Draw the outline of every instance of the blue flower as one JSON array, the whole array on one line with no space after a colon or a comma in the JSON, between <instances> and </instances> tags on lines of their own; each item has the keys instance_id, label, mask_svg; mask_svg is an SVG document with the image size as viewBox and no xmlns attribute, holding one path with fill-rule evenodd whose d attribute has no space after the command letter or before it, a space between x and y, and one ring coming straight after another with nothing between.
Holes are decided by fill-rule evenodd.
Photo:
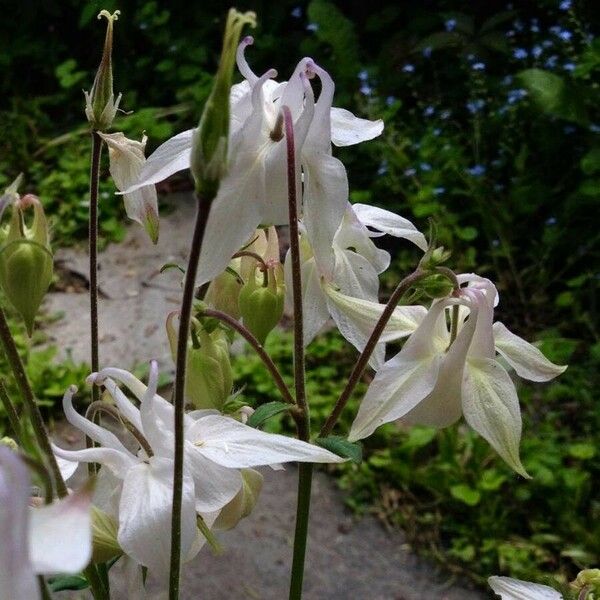
<instances>
[{"instance_id":1,"label":"blue flower","mask_svg":"<svg viewBox=\"0 0 600 600\"><path fill-rule=\"evenodd\" d=\"M482 99L477 99L467 102L466 106L468 110L471 114L475 114L481 110L485 105L485 101Z\"/></svg>"},{"instance_id":2,"label":"blue flower","mask_svg":"<svg viewBox=\"0 0 600 600\"><path fill-rule=\"evenodd\" d=\"M564 41L570 41L572 38L572 32L568 30L561 30L559 34L559 37Z\"/></svg>"},{"instance_id":3,"label":"blue flower","mask_svg":"<svg viewBox=\"0 0 600 600\"><path fill-rule=\"evenodd\" d=\"M558 57L559 56L553 55L552 55L545 61L544 66L549 69L555 68L557 63Z\"/></svg>"},{"instance_id":4,"label":"blue flower","mask_svg":"<svg viewBox=\"0 0 600 600\"><path fill-rule=\"evenodd\" d=\"M427 117L431 116L435 113L435 109L434 107L430 105L425 108L423 112L423 116Z\"/></svg>"},{"instance_id":5,"label":"blue flower","mask_svg":"<svg viewBox=\"0 0 600 600\"><path fill-rule=\"evenodd\" d=\"M519 60L526 59L528 55L527 50L523 48L516 48L513 52L514 59L515 58Z\"/></svg>"},{"instance_id":6,"label":"blue flower","mask_svg":"<svg viewBox=\"0 0 600 600\"><path fill-rule=\"evenodd\" d=\"M589 130L594 133L600 133L600 125L595 124L591 124L589 127Z\"/></svg>"},{"instance_id":7,"label":"blue flower","mask_svg":"<svg viewBox=\"0 0 600 600\"><path fill-rule=\"evenodd\" d=\"M402 69L403 72L408 73L412 73L416 70L415 69L414 65L410 64L405 64Z\"/></svg>"},{"instance_id":8,"label":"blue flower","mask_svg":"<svg viewBox=\"0 0 600 600\"><path fill-rule=\"evenodd\" d=\"M368 96L372 94L373 88L369 85L367 83L363 83L360 88L360 92L364 95Z\"/></svg>"},{"instance_id":9,"label":"blue flower","mask_svg":"<svg viewBox=\"0 0 600 600\"><path fill-rule=\"evenodd\" d=\"M448 108L440 113L440 119L445 120L447 120L451 115L452 114L450 110Z\"/></svg>"},{"instance_id":10,"label":"blue flower","mask_svg":"<svg viewBox=\"0 0 600 600\"><path fill-rule=\"evenodd\" d=\"M455 28L457 23L456 19L449 19L445 21L445 27L447 32L453 32Z\"/></svg>"},{"instance_id":11,"label":"blue flower","mask_svg":"<svg viewBox=\"0 0 600 600\"><path fill-rule=\"evenodd\" d=\"M362 81L367 81L369 77L369 75L367 71L365 70L361 70L358 74L358 78Z\"/></svg>"},{"instance_id":12,"label":"blue flower","mask_svg":"<svg viewBox=\"0 0 600 600\"><path fill-rule=\"evenodd\" d=\"M426 172L431 171L432 168L430 164L425 162L421 162L419 166L421 170Z\"/></svg>"},{"instance_id":13,"label":"blue flower","mask_svg":"<svg viewBox=\"0 0 600 600\"><path fill-rule=\"evenodd\" d=\"M485 166L480 164L477 164L472 167L468 168L467 167L467 171L471 176L475 177L479 177L485 174L486 170Z\"/></svg>"},{"instance_id":14,"label":"blue flower","mask_svg":"<svg viewBox=\"0 0 600 600\"><path fill-rule=\"evenodd\" d=\"M524 27L523 21L517 20L515 21L514 21L513 25L516 31L523 31Z\"/></svg>"},{"instance_id":15,"label":"blue flower","mask_svg":"<svg viewBox=\"0 0 600 600\"><path fill-rule=\"evenodd\" d=\"M527 90L520 88L518 89L513 89L508 91L508 95L507 100L510 105L514 104L520 100L527 96Z\"/></svg>"},{"instance_id":16,"label":"blue flower","mask_svg":"<svg viewBox=\"0 0 600 600\"><path fill-rule=\"evenodd\" d=\"M543 48L539 45L535 45L531 50L531 53L534 58L539 58L543 52Z\"/></svg>"},{"instance_id":17,"label":"blue flower","mask_svg":"<svg viewBox=\"0 0 600 600\"><path fill-rule=\"evenodd\" d=\"M408 177L411 177L415 175L416 174L416 170L413 168L409 168L404 171L404 175Z\"/></svg>"},{"instance_id":18,"label":"blue flower","mask_svg":"<svg viewBox=\"0 0 600 600\"><path fill-rule=\"evenodd\" d=\"M428 46L423 49L422 53L425 58L430 58L432 54L432 48Z\"/></svg>"},{"instance_id":19,"label":"blue flower","mask_svg":"<svg viewBox=\"0 0 600 600\"><path fill-rule=\"evenodd\" d=\"M542 41L542 45L544 48L548 48L552 46L553 45L553 41L551 39L547 39Z\"/></svg>"},{"instance_id":20,"label":"blue flower","mask_svg":"<svg viewBox=\"0 0 600 600\"><path fill-rule=\"evenodd\" d=\"M302 9L300 6L296 6L291 12L291 15L296 18L300 18L302 15Z\"/></svg>"},{"instance_id":21,"label":"blue flower","mask_svg":"<svg viewBox=\"0 0 600 600\"><path fill-rule=\"evenodd\" d=\"M386 98L386 105L389 106L393 105L396 101L396 97L392 95L391 95Z\"/></svg>"},{"instance_id":22,"label":"blue flower","mask_svg":"<svg viewBox=\"0 0 600 600\"><path fill-rule=\"evenodd\" d=\"M559 5L559 9L563 11L566 11L571 9L572 4L571 0L562 0Z\"/></svg>"},{"instance_id":23,"label":"blue flower","mask_svg":"<svg viewBox=\"0 0 600 600\"><path fill-rule=\"evenodd\" d=\"M306 27L307 30L312 32L316 32L319 28L319 25L316 23L309 23Z\"/></svg>"},{"instance_id":24,"label":"blue flower","mask_svg":"<svg viewBox=\"0 0 600 600\"><path fill-rule=\"evenodd\" d=\"M511 75L507 75L503 78L502 83L504 85L511 85L513 81L513 77Z\"/></svg>"},{"instance_id":25,"label":"blue flower","mask_svg":"<svg viewBox=\"0 0 600 600\"><path fill-rule=\"evenodd\" d=\"M571 72L575 70L576 66L574 63L568 62L570 63L567 63L563 64L563 69L566 71Z\"/></svg>"},{"instance_id":26,"label":"blue flower","mask_svg":"<svg viewBox=\"0 0 600 600\"><path fill-rule=\"evenodd\" d=\"M441 134L441 130L440 128L436 128L432 130L432 134L437 137L438 136Z\"/></svg>"},{"instance_id":27,"label":"blue flower","mask_svg":"<svg viewBox=\"0 0 600 600\"><path fill-rule=\"evenodd\" d=\"M440 195L445 193L446 189L446 188L439 186L441 187L438 187L434 188L433 193L436 195Z\"/></svg>"},{"instance_id":28,"label":"blue flower","mask_svg":"<svg viewBox=\"0 0 600 600\"><path fill-rule=\"evenodd\" d=\"M386 160L382 161L377 171L378 175L385 175L388 171L388 164Z\"/></svg>"},{"instance_id":29,"label":"blue flower","mask_svg":"<svg viewBox=\"0 0 600 600\"><path fill-rule=\"evenodd\" d=\"M481 62L477 62L472 65L472 69L476 71L481 71L485 70L485 63Z\"/></svg>"},{"instance_id":30,"label":"blue flower","mask_svg":"<svg viewBox=\"0 0 600 600\"><path fill-rule=\"evenodd\" d=\"M549 217L545 222L546 225L551 226L555 225L557 223L557 219L556 218L552 216L553 217Z\"/></svg>"}]
</instances>

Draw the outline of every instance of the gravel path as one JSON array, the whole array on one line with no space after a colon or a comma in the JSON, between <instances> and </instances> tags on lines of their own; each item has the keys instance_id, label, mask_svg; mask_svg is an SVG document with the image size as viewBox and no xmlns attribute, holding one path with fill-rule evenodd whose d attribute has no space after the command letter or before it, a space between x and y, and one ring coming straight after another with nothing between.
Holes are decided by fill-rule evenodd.
<instances>
[{"instance_id":1,"label":"gravel path","mask_svg":"<svg viewBox=\"0 0 600 600\"><path fill-rule=\"evenodd\" d=\"M401 532L388 533L372 516L354 520L344 507L341 493L324 473L318 472L314 481L305 590L305 600L478 600L485 596L456 585L449 585L431 564L416 558L407 545ZM161 220L160 243L153 247L140 227L132 226L123 244L109 246L100 256L100 285L103 296L100 302L101 364L130 368L153 358L158 359L163 369L173 368L164 332L164 320L169 312L178 308L180 293L180 274L174 270L159 274L160 267L169 261L184 264L193 223L193 200L189 194L175 194L168 199L177 208ZM256 510L234 530L220 535L225 551L221 556L213 556L206 547L185 571L183 599L222 600L252 599L279 600L286 598L293 538L296 476L295 468L290 467L284 472L264 471L265 485ZM48 327L49 336L64 354L70 350L76 360L88 360L88 298L82 286L68 286L66 290L50 294L45 307L52 313L61 312L65 316ZM57 260L76 277L87 272L86 252L69 249L57 252ZM76 446L82 439L63 428L62 439L68 438Z\"/></svg>"}]
</instances>

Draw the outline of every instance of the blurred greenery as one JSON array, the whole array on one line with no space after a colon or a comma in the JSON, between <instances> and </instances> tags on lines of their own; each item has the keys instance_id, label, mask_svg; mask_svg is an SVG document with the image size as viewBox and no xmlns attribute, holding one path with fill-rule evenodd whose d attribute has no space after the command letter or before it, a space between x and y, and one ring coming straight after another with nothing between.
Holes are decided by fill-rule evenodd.
<instances>
[{"instance_id":1,"label":"blurred greenery","mask_svg":"<svg viewBox=\"0 0 600 600\"><path fill-rule=\"evenodd\" d=\"M525 422L524 461L535 480L517 480L482 442L463 427L443 431L383 429L367 441L363 464L342 466L339 480L348 491L348 502L358 511L374 507L387 522L404 526L413 544L477 579L498 571L537 581L550 572L564 581L581 567L598 563L599 484L598 323L598 227L596 215L600 191L600 41L597 35L600 16L592 0L537 0L475 3L458 0L371 2L321 0L238 2L238 9L255 9L260 21L247 57L257 73L275 65L284 79L301 56L312 55L336 80L336 104L370 118L383 118L387 128L380 139L336 152L348 167L352 201L371 202L411 218L422 230L433 216L457 270L474 270L497 281L501 296L498 317L519 335L540 341L551 358L572 364L563 377L547 386L521 386ZM94 18L101 7L123 11L115 29L115 88L124 93L123 108L134 113L119 116L115 127L138 139L146 131L149 151L175 132L194 126L216 65L225 8L222 2L142 1L6 0L2 6L11 17L0 23L0 188L23 170L28 189L40 195L52 220L55 245L67 245L86 238L89 139L83 117L83 88L89 89L99 58L105 28ZM313 374L308 389L317 422L329 409L353 359L338 337L329 336L311 345ZM106 180L101 187L101 228L104 241L122 239L126 224L122 203ZM279 400L261 366L250 357L236 363L248 399ZM384 280L383 295L414 262L416 254L398 241L379 239L396 257ZM289 368L289 339L269 341L277 362Z\"/></svg>"}]
</instances>

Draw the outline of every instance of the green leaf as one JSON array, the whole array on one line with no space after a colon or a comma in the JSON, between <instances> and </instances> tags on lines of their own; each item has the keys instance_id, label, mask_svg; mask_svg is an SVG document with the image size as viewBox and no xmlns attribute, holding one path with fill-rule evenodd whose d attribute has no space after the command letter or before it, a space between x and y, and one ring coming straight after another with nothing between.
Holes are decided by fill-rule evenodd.
<instances>
[{"instance_id":1,"label":"green leaf","mask_svg":"<svg viewBox=\"0 0 600 600\"><path fill-rule=\"evenodd\" d=\"M458 484L460 485L455 485L450 488L450 492L453 497L458 500L469 506L476 506L480 501L481 497L481 493L477 490L470 487L464 484Z\"/></svg>"},{"instance_id":2,"label":"green leaf","mask_svg":"<svg viewBox=\"0 0 600 600\"><path fill-rule=\"evenodd\" d=\"M581 160L581 168L583 172L587 175L591 175L599 171L600 171L600 147L593 147Z\"/></svg>"},{"instance_id":3,"label":"green leaf","mask_svg":"<svg viewBox=\"0 0 600 600\"><path fill-rule=\"evenodd\" d=\"M406 440L402 446L408 449L415 449L423 447L429 444L436 436L437 430L430 427L412 427L409 432Z\"/></svg>"},{"instance_id":4,"label":"green leaf","mask_svg":"<svg viewBox=\"0 0 600 600\"><path fill-rule=\"evenodd\" d=\"M339 436L329 436L325 438L317 438L315 441L316 444L342 457L350 459L353 463L360 464L362 461L362 448L360 444L350 442L346 439Z\"/></svg>"},{"instance_id":5,"label":"green leaf","mask_svg":"<svg viewBox=\"0 0 600 600\"><path fill-rule=\"evenodd\" d=\"M437 32L423 39L414 47L413 52L420 52L427 48L431 48L432 50L436 50L444 48L460 46L464 41L461 34L454 32Z\"/></svg>"},{"instance_id":6,"label":"green leaf","mask_svg":"<svg viewBox=\"0 0 600 600\"><path fill-rule=\"evenodd\" d=\"M49 580L49 587L52 592L57 592L65 590L82 590L88 588L89 584L86 578L80 575L66 575L56 577Z\"/></svg>"},{"instance_id":7,"label":"green leaf","mask_svg":"<svg viewBox=\"0 0 600 600\"><path fill-rule=\"evenodd\" d=\"M274 401L260 405L248 419L247 424L252 427L257 428L264 424L269 419L276 415L289 410L290 406L289 404L279 401Z\"/></svg>"},{"instance_id":8,"label":"green leaf","mask_svg":"<svg viewBox=\"0 0 600 600\"><path fill-rule=\"evenodd\" d=\"M582 442L580 443L574 443L569 446L568 451L569 455L574 458L582 460L587 460L592 458L595 456L596 452L595 446L591 443Z\"/></svg>"},{"instance_id":9,"label":"green leaf","mask_svg":"<svg viewBox=\"0 0 600 600\"><path fill-rule=\"evenodd\" d=\"M483 472L481 479L478 485L479 488L486 491L497 491L506 480L506 475L499 472L494 469L489 469Z\"/></svg>"}]
</instances>

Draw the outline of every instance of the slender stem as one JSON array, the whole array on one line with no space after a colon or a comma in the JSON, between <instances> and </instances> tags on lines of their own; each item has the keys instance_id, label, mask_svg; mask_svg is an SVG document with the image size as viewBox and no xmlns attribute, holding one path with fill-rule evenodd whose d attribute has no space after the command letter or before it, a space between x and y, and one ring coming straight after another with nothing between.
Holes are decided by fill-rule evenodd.
<instances>
[{"instance_id":1,"label":"slender stem","mask_svg":"<svg viewBox=\"0 0 600 600\"><path fill-rule=\"evenodd\" d=\"M44 500L45 504L50 504L53 499L53 492L52 479L49 472L43 464L25 454L26 453L19 452L20 457L26 465L37 473L43 483L44 495Z\"/></svg>"},{"instance_id":2,"label":"slender stem","mask_svg":"<svg viewBox=\"0 0 600 600\"><path fill-rule=\"evenodd\" d=\"M450 340L449 347L454 342L457 336L458 329L459 307L457 304L452 307L451 326Z\"/></svg>"},{"instance_id":3,"label":"slender stem","mask_svg":"<svg viewBox=\"0 0 600 600\"><path fill-rule=\"evenodd\" d=\"M3 379L0 379L0 399L7 415L8 419L17 441L19 444L24 445L21 439L21 428L18 414L16 409L9 396Z\"/></svg>"},{"instance_id":4,"label":"slender stem","mask_svg":"<svg viewBox=\"0 0 600 600\"><path fill-rule=\"evenodd\" d=\"M0 338L2 346L27 410L29 414L38 444L45 455L52 472L57 492L60 498L67 495L67 489L51 447L48 433L25 371L24 366L7 323L4 311L0 307Z\"/></svg>"},{"instance_id":5,"label":"slender stem","mask_svg":"<svg viewBox=\"0 0 600 600\"><path fill-rule=\"evenodd\" d=\"M210 309L206 309L202 311L202 316L215 318L226 324L240 334L254 349L270 373L285 402L295 405L295 402L280 372L269 355L264 348L251 332L238 321L229 315L221 311Z\"/></svg>"},{"instance_id":6,"label":"slender stem","mask_svg":"<svg viewBox=\"0 0 600 600\"><path fill-rule=\"evenodd\" d=\"M38 575L38 581L39 585L40 593L42 600L52 600L52 596L44 578L42 575Z\"/></svg>"},{"instance_id":7,"label":"slender stem","mask_svg":"<svg viewBox=\"0 0 600 600\"><path fill-rule=\"evenodd\" d=\"M253 258L258 262L259 262L261 266L261 270L264 272L268 269L267 265L263 258L257 253L245 250L243 250L236 253L232 256L233 259L245 256Z\"/></svg>"},{"instance_id":8,"label":"slender stem","mask_svg":"<svg viewBox=\"0 0 600 600\"><path fill-rule=\"evenodd\" d=\"M198 202L196 220L184 285L177 344L176 369L173 395L175 444L171 544L171 552L169 590L169 600L178 600L180 583L181 523L181 514L183 487L184 447L184 410L185 406L184 395L188 340L198 262L207 221L212 201L198 194Z\"/></svg>"},{"instance_id":9,"label":"slender stem","mask_svg":"<svg viewBox=\"0 0 600 600\"><path fill-rule=\"evenodd\" d=\"M413 285L428 273L417 268L415 271L403 279L398 285L390 297L374 329L356 363L350 375L347 383L331 413L322 428L319 435L321 437L325 437L330 434L347 402L363 374L368 364L370 358L384 330L398 303L402 297L409 289Z\"/></svg>"},{"instance_id":10,"label":"slender stem","mask_svg":"<svg viewBox=\"0 0 600 600\"><path fill-rule=\"evenodd\" d=\"M305 392L305 363L303 329L303 311L297 199L298 183L296 173L296 159L293 122L289 107L283 105L282 112L284 121L287 152L287 171L292 287L294 314L294 377L296 404L300 413L295 417L299 440L310 441L310 414ZM289 596L290 600L300 600L302 595L311 495L313 464L303 463L298 466L298 487L293 555Z\"/></svg>"},{"instance_id":11,"label":"slender stem","mask_svg":"<svg viewBox=\"0 0 600 600\"><path fill-rule=\"evenodd\" d=\"M292 573L289 596L289 600L300 600L302 597L302 593L304 574L304 568L307 540L311 496L313 465L310 463L300 463L298 467L298 494L295 531L292 569Z\"/></svg>"}]
</instances>

